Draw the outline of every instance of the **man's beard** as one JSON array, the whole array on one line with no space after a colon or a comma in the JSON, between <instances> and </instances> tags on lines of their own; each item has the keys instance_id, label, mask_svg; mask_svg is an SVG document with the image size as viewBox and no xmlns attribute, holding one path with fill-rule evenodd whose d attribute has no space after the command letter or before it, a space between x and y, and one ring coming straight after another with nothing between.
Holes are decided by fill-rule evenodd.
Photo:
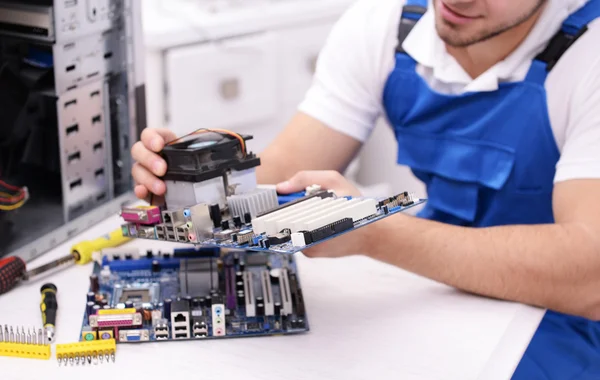
<instances>
[{"instance_id":1,"label":"man's beard","mask_svg":"<svg viewBox=\"0 0 600 380\"><path fill-rule=\"evenodd\" d=\"M436 28L439 36L449 46L460 48L467 47L493 38L501 34L522 24L527 21L536 14L541 7L545 4L547 0L539 0L535 7L522 15L510 23L501 26L493 30L485 30L475 36L471 36L461 39L459 35L456 34L460 32L453 33L452 30L457 30L460 28L442 19L438 20L436 23ZM449 28L451 31L445 36L440 30L439 23L443 23L445 27Z\"/></svg>"}]
</instances>

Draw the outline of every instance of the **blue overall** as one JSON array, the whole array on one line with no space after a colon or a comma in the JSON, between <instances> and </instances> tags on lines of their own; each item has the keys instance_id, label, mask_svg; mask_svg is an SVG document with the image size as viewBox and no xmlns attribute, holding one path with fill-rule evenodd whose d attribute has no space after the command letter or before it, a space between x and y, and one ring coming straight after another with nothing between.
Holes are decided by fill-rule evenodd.
<instances>
[{"instance_id":1,"label":"blue overall","mask_svg":"<svg viewBox=\"0 0 600 380\"><path fill-rule=\"evenodd\" d=\"M384 89L383 100L388 119L394 130L398 145L397 163L411 167L413 172L427 186L428 202L419 216L455 225L481 227L516 224L553 224L552 197L555 168L560 156L550 125L544 84L550 67L546 62L535 59L525 81L514 83L501 83L497 91L454 95L436 93L416 72L416 61L402 50L399 42L395 68L389 77ZM578 379L600 379L600 323L548 311L534 336L513 377L518 380L550 379L555 380ZM591 0L588 4L567 19L562 30L573 36L592 20L600 16L600 0ZM401 26L419 19L427 6L427 0L409 0L404 8ZM415 14L414 7L421 7L422 11Z\"/></svg>"}]
</instances>

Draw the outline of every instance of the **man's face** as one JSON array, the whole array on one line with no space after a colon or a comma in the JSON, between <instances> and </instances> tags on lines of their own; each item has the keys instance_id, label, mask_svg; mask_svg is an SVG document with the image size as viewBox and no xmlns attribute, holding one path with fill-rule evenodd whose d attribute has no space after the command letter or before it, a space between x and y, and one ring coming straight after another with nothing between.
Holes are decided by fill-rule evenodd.
<instances>
[{"instance_id":1,"label":"man's face","mask_svg":"<svg viewBox=\"0 0 600 380\"><path fill-rule=\"evenodd\" d=\"M464 47L487 40L515 27L520 25L534 16L547 0L506 0L502 1L494 0L433 0L435 9L436 27L438 34L445 43L454 47Z\"/></svg>"}]
</instances>

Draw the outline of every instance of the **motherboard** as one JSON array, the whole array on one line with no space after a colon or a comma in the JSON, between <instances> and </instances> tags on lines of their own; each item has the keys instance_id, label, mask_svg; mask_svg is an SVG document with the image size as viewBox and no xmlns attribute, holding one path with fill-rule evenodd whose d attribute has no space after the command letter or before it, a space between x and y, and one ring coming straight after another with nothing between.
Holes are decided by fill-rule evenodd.
<instances>
[{"instance_id":1,"label":"motherboard","mask_svg":"<svg viewBox=\"0 0 600 380\"><path fill-rule=\"evenodd\" d=\"M198 246L230 248L275 253L294 253L310 247L424 203L425 199L418 199L412 193L404 192L388 197L377 198L338 196L334 191L323 189L318 185L310 185L303 192L289 195L278 194L275 188L257 185L255 169L260 163L259 158L246 150L245 142L251 136L241 136L232 132L200 131L165 147L162 153L169 167L164 178L167 188L165 204L123 208L120 215L123 219L122 234L127 237L194 244Z\"/></svg>"},{"instance_id":2,"label":"motherboard","mask_svg":"<svg viewBox=\"0 0 600 380\"><path fill-rule=\"evenodd\" d=\"M294 256L283 254L270 254L214 248L206 249L175 249L172 253L156 253L148 250L145 255L137 256L126 251L103 255L95 265L94 271L90 278L90 285L80 341L88 341L115 339L118 343L189 340L302 333L309 330L304 301Z\"/></svg>"}]
</instances>

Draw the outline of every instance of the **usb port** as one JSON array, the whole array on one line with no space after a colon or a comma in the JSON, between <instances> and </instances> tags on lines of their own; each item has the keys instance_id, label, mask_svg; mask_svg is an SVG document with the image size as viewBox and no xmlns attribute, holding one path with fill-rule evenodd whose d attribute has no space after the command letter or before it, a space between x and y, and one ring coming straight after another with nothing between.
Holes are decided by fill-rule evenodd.
<instances>
[{"instance_id":1,"label":"usb port","mask_svg":"<svg viewBox=\"0 0 600 380\"><path fill-rule=\"evenodd\" d=\"M67 136L72 134L78 132L79 128L78 124L74 124L74 125L67 127L66 130Z\"/></svg>"},{"instance_id":2,"label":"usb port","mask_svg":"<svg viewBox=\"0 0 600 380\"><path fill-rule=\"evenodd\" d=\"M185 334L175 334L175 338L187 338L187 334L183 333Z\"/></svg>"},{"instance_id":3,"label":"usb port","mask_svg":"<svg viewBox=\"0 0 600 380\"><path fill-rule=\"evenodd\" d=\"M101 121L101 115L97 115L92 118L92 124L100 123Z\"/></svg>"},{"instance_id":4,"label":"usb port","mask_svg":"<svg viewBox=\"0 0 600 380\"><path fill-rule=\"evenodd\" d=\"M69 155L68 154L68 159L69 163L70 163L75 160L80 160L81 158L81 154L78 150L77 152L73 153Z\"/></svg>"},{"instance_id":5,"label":"usb port","mask_svg":"<svg viewBox=\"0 0 600 380\"><path fill-rule=\"evenodd\" d=\"M78 179L76 180L71 182L70 185L70 189L72 190L77 187L82 185L82 179Z\"/></svg>"},{"instance_id":6,"label":"usb port","mask_svg":"<svg viewBox=\"0 0 600 380\"><path fill-rule=\"evenodd\" d=\"M94 152L103 148L103 142L100 141L93 145L93 150Z\"/></svg>"}]
</instances>

